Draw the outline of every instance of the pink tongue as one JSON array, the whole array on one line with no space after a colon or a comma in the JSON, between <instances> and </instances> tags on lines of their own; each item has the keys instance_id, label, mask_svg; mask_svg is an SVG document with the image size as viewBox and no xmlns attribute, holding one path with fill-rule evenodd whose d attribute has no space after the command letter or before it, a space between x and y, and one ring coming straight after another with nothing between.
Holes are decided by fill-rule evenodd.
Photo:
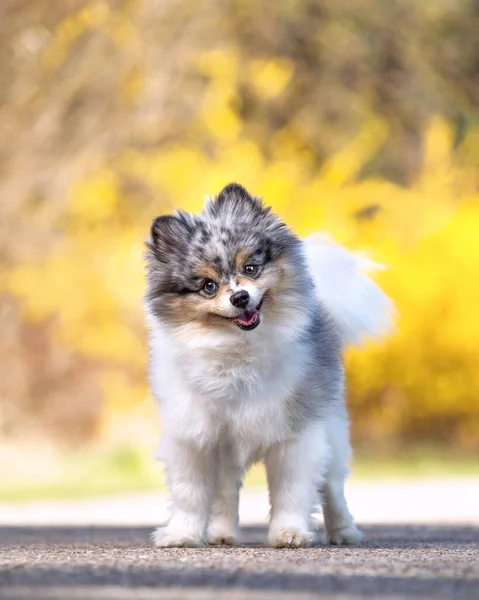
<instances>
[{"instance_id":1,"label":"pink tongue","mask_svg":"<svg viewBox=\"0 0 479 600\"><path fill-rule=\"evenodd\" d=\"M258 311L254 309L247 309L241 314L233 319L233 322L237 322L243 325L250 325L253 321L255 317L258 313Z\"/></svg>"}]
</instances>

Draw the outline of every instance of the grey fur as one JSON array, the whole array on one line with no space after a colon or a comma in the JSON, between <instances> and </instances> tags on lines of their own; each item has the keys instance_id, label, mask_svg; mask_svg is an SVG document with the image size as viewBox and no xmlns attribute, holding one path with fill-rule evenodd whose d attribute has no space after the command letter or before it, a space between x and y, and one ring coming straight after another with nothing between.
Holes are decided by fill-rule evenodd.
<instances>
[{"instance_id":1,"label":"grey fur","mask_svg":"<svg viewBox=\"0 0 479 600\"><path fill-rule=\"evenodd\" d=\"M206 539L213 543L235 543L237 538L238 498L241 476L254 461L265 461L272 507L268 542L276 547L309 545L313 538L311 515L320 489L324 490L323 504L327 534L331 543L357 543L361 537L353 522L344 498L343 485L349 453L342 358L342 340L338 324L316 297L322 278L313 280L303 244L283 222L239 184L230 184L196 216L180 212L154 220L148 247L148 274L147 307L152 326L152 357L150 373L152 387L161 406L165 438L161 456L166 460L173 500L173 515L167 526L156 531L153 539L158 546L202 545Z\"/></svg>"},{"instance_id":2,"label":"grey fur","mask_svg":"<svg viewBox=\"0 0 479 600\"><path fill-rule=\"evenodd\" d=\"M220 273L220 280L225 281L235 273L235 257L238 250L248 249L252 259L263 266L283 255L292 255L298 252L300 242L289 228L256 198L252 196L239 184L230 184L224 188L214 201L209 201L202 213L196 216L179 211L175 214L157 217L152 224L147 256L148 270L148 284L147 297L153 312L161 318L172 294L182 294L197 293L205 279L198 276L198 268L202 265L210 265Z\"/></svg>"},{"instance_id":3,"label":"grey fur","mask_svg":"<svg viewBox=\"0 0 479 600\"><path fill-rule=\"evenodd\" d=\"M170 302L176 296L198 294L204 279L196 273L200 265L210 265L219 271L221 279L226 281L235 274L235 257L238 251L247 248L263 270L280 258L292 266L283 294L291 299L284 314L274 314L274 324L288 326L289 310L309 316L297 345L304 357L304 385L293 394L289 407L289 420L292 431L299 431L312 421L328 417L332 412L340 410L343 403L343 373L340 336L337 327L324 307L319 305L314 295L313 287L301 250L301 243L292 231L258 199L252 196L239 184L230 184L223 189L216 199L209 201L202 213L196 216L179 211L175 215L158 217L153 223L148 248L148 280L147 303L152 313L163 322L171 318ZM272 320L266 309L263 324L254 334L261 336ZM237 333L247 341L250 333ZM246 385L243 380L236 385Z\"/></svg>"}]
</instances>

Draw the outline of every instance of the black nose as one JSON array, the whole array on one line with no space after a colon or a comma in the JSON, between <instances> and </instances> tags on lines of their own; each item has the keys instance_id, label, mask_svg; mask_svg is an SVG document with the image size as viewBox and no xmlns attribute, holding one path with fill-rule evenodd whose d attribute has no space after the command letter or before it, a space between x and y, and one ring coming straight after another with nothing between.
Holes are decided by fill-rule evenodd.
<instances>
[{"instance_id":1,"label":"black nose","mask_svg":"<svg viewBox=\"0 0 479 600\"><path fill-rule=\"evenodd\" d=\"M244 308L248 305L249 299L249 293L245 290L241 290L231 295L230 300L233 305L240 308Z\"/></svg>"}]
</instances>

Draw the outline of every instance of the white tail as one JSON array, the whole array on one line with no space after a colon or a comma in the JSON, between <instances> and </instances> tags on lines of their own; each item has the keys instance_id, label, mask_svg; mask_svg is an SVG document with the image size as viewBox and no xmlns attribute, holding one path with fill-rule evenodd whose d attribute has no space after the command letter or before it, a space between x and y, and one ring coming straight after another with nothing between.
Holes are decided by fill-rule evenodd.
<instances>
[{"instance_id":1,"label":"white tail","mask_svg":"<svg viewBox=\"0 0 479 600\"><path fill-rule=\"evenodd\" d=\"M304 249L307 263L315 285L317 298L324 305L341 329L345 342L357 346L368 338L380 338L392 330L394 307L392 302L370 277L366 273L384 268L359 253L354 253L339 245L325 234L314 234L304 239Z\"/></svg>"}]
</instances>

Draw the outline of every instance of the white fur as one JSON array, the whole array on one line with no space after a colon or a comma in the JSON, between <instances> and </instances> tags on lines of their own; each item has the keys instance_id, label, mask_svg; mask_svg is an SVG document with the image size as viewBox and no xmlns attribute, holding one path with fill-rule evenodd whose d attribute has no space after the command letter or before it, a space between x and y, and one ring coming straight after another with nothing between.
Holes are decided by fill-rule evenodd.
<instances>
[{"instance_id":1,"label":"white fur","mask_svg":"<svg viewBox=\"0 0 479 600\"><path fill-rule=\"evenodd\" d=\"M243 474L252 463L262 459L266 465L271 501L271 514L268 543L273 546L308 546L313 540L312 514L318 499L318 489L322 490L327 539L331 543L358 543L361 537L353 522L345 501L343 486L350 454L347 415L343 406L328 418L310 423L300 434L293 431L287 417L286 406L291 395L305 380L304 365L309 359L301 334L309 316L291 308L287 322L264 322L253 332L244 332L233 326L220 332L200 330L193 325L169 327L148 314L151 331L151 387L160 405L164 433L159 456L166 462L172 497L172 516L167 526L156 530L153 541L159 546L200 546L208 542L232 544L238 542L238 496ZM350 340L356 341L364 334L372 335L382 330L386 302L381 292L358 271L364 264L342 249L323 244L313 247L309 241L305 246L310 269L314 271L318 294ZM358 298L343 298L345 291L359 294Z\"/></svg>"},{"instance_id":2,"label":"white fur","mask_svg":"<svg viewBox=\"0 0 479 600\"><path fill-rule=\"evenodd\" d=\"M310 272L315 284L318 298L328 310L341 328L345 342L356 346L368 338L378 338L386 334L391 330L394 311L392 302L366 274L370 272L384 268L360 253L354 253L337 244L327 234L314 234L304 239L304 250Z\"/></svg>"}]
</instances>

